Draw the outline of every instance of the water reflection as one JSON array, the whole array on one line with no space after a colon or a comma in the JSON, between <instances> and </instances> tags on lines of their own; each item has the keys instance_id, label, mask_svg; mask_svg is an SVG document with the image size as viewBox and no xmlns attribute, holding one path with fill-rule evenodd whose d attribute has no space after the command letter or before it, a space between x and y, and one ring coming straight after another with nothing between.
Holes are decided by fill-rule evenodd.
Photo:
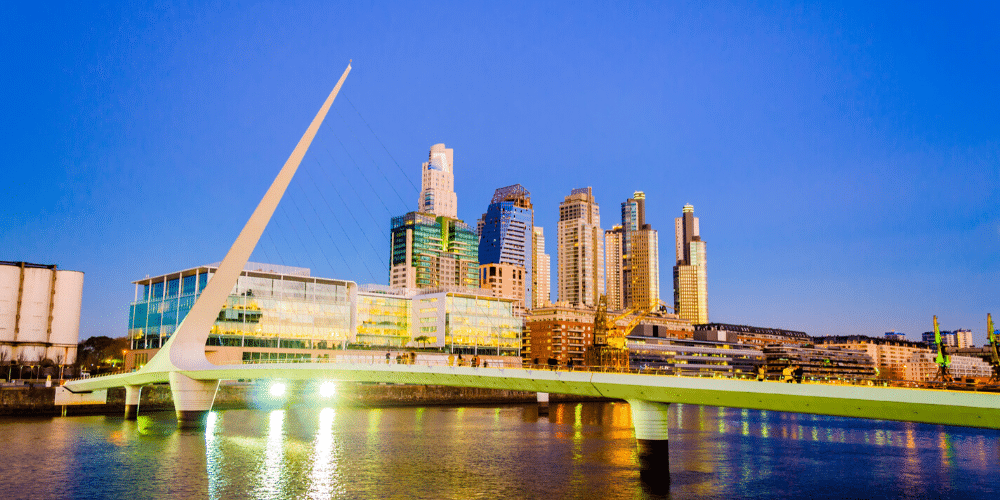
<instances>
[{"instance_id":1,"label":"water reflection","mask_svg":"<svg viewBox=\"0 0 1000 500\"><path fill-rule=\"evenodd\" d=\"M539 417L533 406L448 408L444 407L368 409L346 408L223 411L211 414L204 432L177 431L172 413L141 415L136 423L110 417L77 417L51 420L7 421L0 428L0 441L7 442L5 472L0 478L0 490L37 498L86 497L335 498L578 498L611 491L609 498L632 498L644 496L639 480L629 405L622 403L553 404L550 417ZM981 498L1000 488L994 466L1000 457L998 432L916 424L794 415L722 408L670 405L671 496L678 498L870 497L872 485L879 485L880 496Z\"/></svg>"},{"instance_id":2,"label":"water reflection","mask_svg":"<svg viewBox=\"0 0 1000 500\"><path fill-rule=\"evenodd\" d=\"M312 458L312 468L310 476L309 498L331 498L336 493L343 493L339 483L339 476L334 449L335 445L333 428L335 423L336 411L332 408L325 408L320 411Z\"/></svg>"},{"instance_id":3,"label":"water reflection","mask_svg":"<svg viewBox=\"0 0 1000 500\"><path fill-rule=\"evenodd\" d=\"M263 464L256 496L262 498L277 498L284 489L285 476L282 469L285 449L284 442L284 432L285 410L272 410L269 415L269 422L263 458Z\"/></svg>"}]
</instances>

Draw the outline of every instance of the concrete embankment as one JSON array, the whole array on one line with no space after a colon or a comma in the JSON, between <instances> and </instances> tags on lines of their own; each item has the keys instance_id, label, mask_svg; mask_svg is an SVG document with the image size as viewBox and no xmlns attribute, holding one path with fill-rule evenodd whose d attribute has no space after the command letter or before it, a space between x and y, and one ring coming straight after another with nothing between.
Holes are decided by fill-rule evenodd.
<instances>
[{"instance_id":1,"label":"concrete embankment","mask_svg":"<svg viewBox=\"0 0 1000 500\"><path fill-rule=\"evenodd\" d=\"M442 405L515 404L536 402L536 394L532 392L440 386L377 384L345 384L338 385L334 404L367 407ZM0 391L0 416L60 415L64 407L54 405L55 388L2 387ZM222 384L219 389L213 407L218 410L267 407L282 404L269 397L266 384ZM124 388L108 389L107 404L76 405L66 407L66 415L105 414L124 413L125 395ZM173 399L168 385L149 385L142 389L139 412L173 410ZM294 404L329 404L329 400L323 401L308 386L290 387L286 400ZM604 399L579 396L552 394L550 401L599 401Z\"/></svg>"}]
</instances>

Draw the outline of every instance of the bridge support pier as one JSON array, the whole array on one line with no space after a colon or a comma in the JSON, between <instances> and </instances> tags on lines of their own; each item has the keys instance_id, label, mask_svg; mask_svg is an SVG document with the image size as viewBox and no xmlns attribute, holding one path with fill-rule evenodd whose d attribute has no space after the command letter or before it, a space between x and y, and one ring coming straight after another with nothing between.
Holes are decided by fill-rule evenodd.
<instances>
[{"instance_id":1,"label":"bridge support pier","mask_svg":"<svg viewBox=\"0 0 1000 500\"><path fill-rule=\"evenodd\" d=\"M204 426L208 415L211 410L219 384L219 380L196 380L178 372L169 372L169 380L179 428L199 428Z\"/></svg>"},{"instance_id":2,"label":"bridge support pier","mask_svg":"<svg viewBox=\"0 0 1000 500\"><path fill-rule=\"evenodd\" d=\"M133 385L127 385L125 388L125 409L124 420L136 420L137 418L141 392L141 386Z\"/></svg>"},{"instance_id":3,"label":"bridge support pier","mask_svg":"<svg viewBox=\"0 0 1000 500\"><path fill-rule=\"evenodd\" d=\"M538 407L538 415L549 415L549 393L541 392L537 392L536 396Z\"/></svg>"},{"instance_id":4,"label":"bridge support pier","mask_svg":"<svg viewBox=\"0 0 1000 500\"><path fill-rule=\"evenodd\" d=\"M649 489L658 494L669 492L670 484L668 434L668 403L662 403L637 400L628 400L631 410L633 427L635 432L640 470L640 479Z\"/></svg>"}]
</instances>

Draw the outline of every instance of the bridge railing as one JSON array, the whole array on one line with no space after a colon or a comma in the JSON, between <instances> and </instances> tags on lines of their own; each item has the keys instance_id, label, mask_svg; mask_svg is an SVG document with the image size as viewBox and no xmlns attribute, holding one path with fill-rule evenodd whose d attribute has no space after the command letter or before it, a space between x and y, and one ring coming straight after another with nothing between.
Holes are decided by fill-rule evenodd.
<instances>
[{"instance_id":1,"label":"bridge railing","mask_svg":"<svg viewBox=\"0 0 1000 500\"><path fill-rule=\"evenodd\" d=\"M540 364L496 365L487 360L477 366L473 366L473 357L463 358L460 365L458 357L450 361L442 357L422 357L418 356L414 359L406 356L386 358L378 355L346 355L327 358L308 358L289 360L274 359L262 360L246 360L242 363L246 365L265 364L355 364L437 366L455 366L565 372L598 373L622 373L643 375L694 378L706 378L754 381L759 380L756 373L698 372L672 369L650 368L571 366ZM930 382L917 382L905 380L828 378L806 377L801 378L801 384L843 385L877 387L901 387L943 389L966 388L955 384L948 385ZM762 382L796 383L795 379L777 378L765 378Z\"/></svg>"}]
</instances>

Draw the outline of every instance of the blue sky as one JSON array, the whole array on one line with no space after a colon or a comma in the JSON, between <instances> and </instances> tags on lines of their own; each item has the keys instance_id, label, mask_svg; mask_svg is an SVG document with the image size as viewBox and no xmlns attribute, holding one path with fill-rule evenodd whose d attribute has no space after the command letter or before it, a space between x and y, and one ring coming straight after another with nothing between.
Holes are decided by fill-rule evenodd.
<instances>
[{"instance_id":1,"label":"blue sky","mask_svg":"<svg viewBox=\"0 0 1000 500\"><path fill-rule=\"evenodd\" d=\"M454 147L459 216L474 224L497 187L520 182L532 192L537 224L545 227L554 264L557 204L575 187L593 186L606 228L617 222L620 203L638 189L647 192L647 220L660 232L663 299L672 300L673 220L686 202L694 205L707 246L711 321L790 328L816 335L901 331L917 339L937 313L944 329L971 328L983 343L986 312L1000 313L1000 121L1000 36L994 4L795 2L573 3L395 3L273 2L234 7L217 3L131 2L102 7L79 3L8 6L0 24L5 152L0 201L0 259L50 263L86 273L80 335L124 335L133 280L220 260L350 58L354 70L253 259L312 267L316 275L385 283L389 216L415 209L421 162L434 142Z\"/></svg>"}]
</instances>

